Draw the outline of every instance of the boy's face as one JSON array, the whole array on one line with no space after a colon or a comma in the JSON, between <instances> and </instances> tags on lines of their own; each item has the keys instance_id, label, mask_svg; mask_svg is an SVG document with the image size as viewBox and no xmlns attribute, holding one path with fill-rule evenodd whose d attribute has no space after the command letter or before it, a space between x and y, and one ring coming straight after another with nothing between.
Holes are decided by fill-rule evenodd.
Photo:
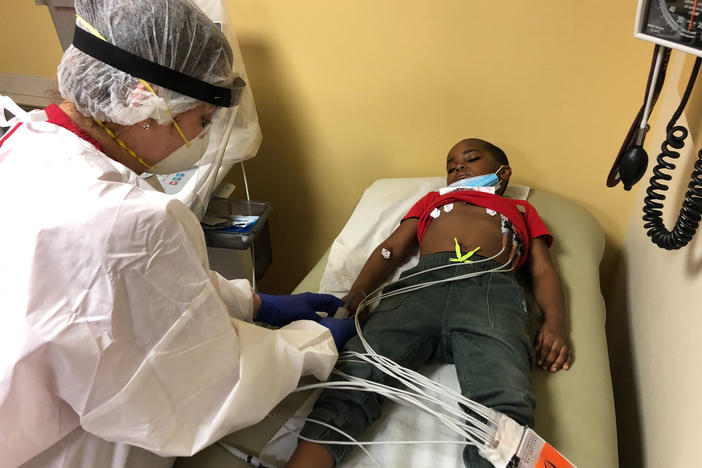
<instances>
[{"instance_id":1,"label":"boy's face","mask_svg":"<svg viewBox=\"0 0 702 468\"><path fill-rule=\"evenodd\" d=\"M465 140L458 143L449 151L447 159L447 184L449 185L457 181L465 178L494 173L500 169L500 165L489 151L484 148L484 144L478 140ZM508 180L511 173L508 166L504 166L497 175L503 180Z\"/></svg>"}]
</instances>

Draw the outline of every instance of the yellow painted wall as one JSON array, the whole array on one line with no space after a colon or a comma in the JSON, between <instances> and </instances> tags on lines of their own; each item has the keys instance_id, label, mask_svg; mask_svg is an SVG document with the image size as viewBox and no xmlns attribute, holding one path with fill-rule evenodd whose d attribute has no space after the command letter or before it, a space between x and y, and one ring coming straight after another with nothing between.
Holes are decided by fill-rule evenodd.
<instances>
[{"instance_id":1,"label":"yellow painted wall","mask_svg":"<svg viewBox=\"0 0 702 468\"><path fill-rule=\"evenodd\" d=\"M633 198L631 194L604 188L606 173L642 97L650 46L631 38L635 1L611 2L596 0L584 5L575 1L513 2L502 4L456 0L435 2L362 0L333 2L322 0L227 0L255 95L264 137L259 157L247 164L253 198L272 201L275 210L271 222L275 261L261 287L278 293L291 290L339 232L365 187L377 178L437 175L443 173L443 158L453 143L464 137L483 137L504 148L511 159L515 182L560 193L582 204L597 216L608 237L603 275L607 284L620 250ZM0 72L53 76L61 52L46 9L28 0L7 0L0 21L0 40L13 46L0 48ZM238 171L231 180L243 187Z\"/></svg>"},{"instance_id":2,"label":"yellow painted wall","mask_svg":"<svg viewBox=\"0 0 702 468\"><path fill-rule=\"evenodd\" d=\"M632 38L635 1L593 1L589 2L559 1L538 2L408 1L228 0L258 107L264 138L259 157L247 165L254 197L273 201L275 212L271 221L275 261L262 287L281 292L289 291L315 262L343 226L364 188L377 178L442 175L446 151L462 137L482 137L502 146L511 158L515 182L560 193L582 204L595 214L607 233L607 250L603 271L607 285L624 236L633 198L630 193L605 188L604 182L612 161L642 99L651 46Z\"/></svg>"},{"instance_id":3,"label":"yellow painted wall","mask_svg":"<svg viewBox=\"0 0 702 468\"><path fill-rule=\"evenodd\" d=\"M633 193L604 188L604 179L641 100L652 47L631 37L636 0L577 2L573 0L514 2L386 0L227 0L256 99L264 138L259 157L246 164L253 198L272 201L275 210L271 222L275 261L260 288L267 292L289 292L325 250L346 221L364 188L377 178L442 175L445 154L455 141L470 136L485 138L503 147L511 158L515 182L557 192L582 204L597 217L608 237L602 280L611 316L620 322L611 340L618 342L618 331L625 335L638 326L634 316L627 323L627 288L634 288L621 277L613 283L614 271L631 220L637 218L640 202ZM0 72L53 76L61 51L46 10L30 0L4 0L0 24ZM636 341L639 350L655 343L657 322L651 309L645 331ZM650 356L645 351L623 364L615 362L621 384L634 366L644 366ZM619 414L625 433L640 433L640 426L628 423L631 414ZM667 352L668 361L689 360L683 348ZM635 438L626 436L622 453L638 453ZM243 197L239 173L231 175ZM644 281L637 288L649 288L656 280ZM626 339L614 351L626 352ZM618 405L628 397L620 389ZM651 406L654 416L663 409ZM657 423L645 417L651 428Z\"/></svg>"},{"instance_id":4,"label":"yellow painted wall","mask_svg":"<svg viewBox=\"0 0 702 468\"><path fill-rule=\"evenodd\" d=\"M14 73L52 78L56 78L56 69L60 61L62 50L52 23L48 8L36 6L33 0L2 0L2 11L0 18L0 73Z\"/></svg>"}]
</instances>

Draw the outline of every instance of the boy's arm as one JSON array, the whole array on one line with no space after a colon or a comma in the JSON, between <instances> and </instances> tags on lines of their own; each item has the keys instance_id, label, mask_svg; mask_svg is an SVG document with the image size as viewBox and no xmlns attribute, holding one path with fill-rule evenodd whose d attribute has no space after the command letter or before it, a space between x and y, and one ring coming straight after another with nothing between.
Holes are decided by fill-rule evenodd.
<instances>
[{"instance_id":1,"label":"boy's arm","mask_svg":"<svg viewBox=\"0 0 702 468\"><path fill-rule=\"evenodd\" d=\"M568 327L566 320L561 282L550 257L547 244L542 238L533 238L530 245L527 263L532 279L532 287L537 303L544 315L544 322L537 334L535 342L536 360L538 365L544 370L555 372L562 368L567 371L572 365L573 355L568 338Z\"/></svg>"},{"instance_id":2,"label":"boy's arm","mask_svg":"<svg viewBox=\"0 0 702 468\"><path fill-rule=\"evenodd\" d=\"M417 237L417 228L418 220L414 218L408 218L402 222L396 230L371 253L344 300L352 300L349 306L350 312L355 313L358 305L364 297L378 287L397 266L406 258L408 254L414 251L418 244ZM383 255L383 248L391 254L387 259ZM365 294L356 294L360 292Z\"/></svg>"}]
</instances>

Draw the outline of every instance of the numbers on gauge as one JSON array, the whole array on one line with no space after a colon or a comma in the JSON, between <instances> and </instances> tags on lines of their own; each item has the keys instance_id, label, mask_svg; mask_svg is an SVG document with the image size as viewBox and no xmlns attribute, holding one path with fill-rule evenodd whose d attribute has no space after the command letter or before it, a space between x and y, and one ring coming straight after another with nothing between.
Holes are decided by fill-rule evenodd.
<instances>
[{"instance_id":1,"label":"numbers on gauge","mask_svg":"<svg viewBox=\"0 0 702 468\"><path fill-rule=\"evenodd\" d=\"M702 22L699 20L702 3L698 5L698 0L657 0L658 9L662 18L672 31L688 38L694 38L697 34L697 30L702 29Z\"/></svg>"}]
</instances>

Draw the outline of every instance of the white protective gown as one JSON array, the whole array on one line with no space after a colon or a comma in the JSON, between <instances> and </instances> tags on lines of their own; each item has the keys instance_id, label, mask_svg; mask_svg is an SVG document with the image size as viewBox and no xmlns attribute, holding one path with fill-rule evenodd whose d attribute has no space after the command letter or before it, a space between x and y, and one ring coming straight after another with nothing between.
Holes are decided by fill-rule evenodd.
<instances>
[{"instance_id":1,"label":"white protective gown","mask_svg":"<svg viewBox=\"0 0 702 468\"><path fill-rule=\"evenodd\" d=\"M313 321L299 321L275 331L252 324L252 292L248 280L228 281L209 269L203 233L195 216L182 204L158 192L76 133L51 122L25 122L0 141L0 213L2 217L0 244L0 466L75 467L170 466L172 459L159 458L193 454L231 431L257 423L297 385L300 376L309 373L326 380L338 355L329 331ZM48 112L52 122L65 115L55 107Z\"/></svg>"}]
</instances>

